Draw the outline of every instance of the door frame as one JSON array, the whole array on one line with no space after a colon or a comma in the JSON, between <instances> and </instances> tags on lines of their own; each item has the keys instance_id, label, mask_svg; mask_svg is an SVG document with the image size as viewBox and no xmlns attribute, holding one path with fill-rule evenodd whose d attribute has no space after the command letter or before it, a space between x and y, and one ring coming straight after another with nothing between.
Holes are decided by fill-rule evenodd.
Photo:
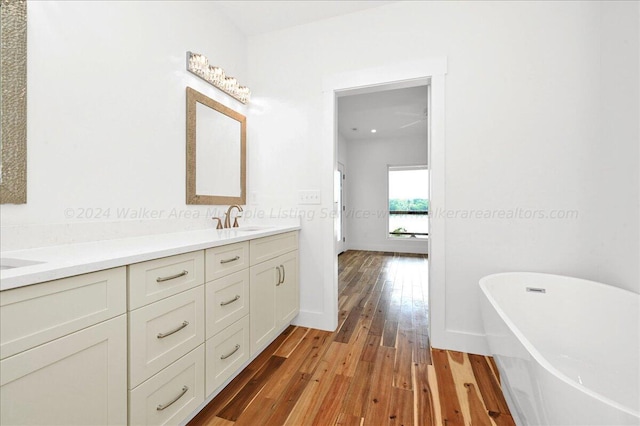
<instances>
[{"instance_id":1,"label":"door frame","mask_svg":"<svg viewBox=\"0 0 640 426\"><path fill-rule=\"evenodd\" d=\"M345 205L344 201L345 195L345 179L346 181L345 165L338 161L337 164L336 169L339 174L339 185L337 185L335 189L339 189L339 194L334 194L337 204L336 219L337 223L334 225L337 227L339 222L340 235L336 235L336 255L340 254L346 250L346 246L345 239L346 241L345 213ZM335 234L338 234L337 230Z\"/></svg>"},{"instance_id":2,"label":"door frame","mask_svg":"<svg viewBox=\"0 0 640 426\"><path fill-rule=\"evenodd\" d=\"M351 95L379 90L383 86L391 88L409 87L428 84L429 110L428 163L430 167L430 203L431 211L445 211L445 75L447 71L447 57L439 57L420 61L389 64L381 67L356 70L326 77L323 83L323 129L322 166L325 171L321 177L321 188L329 195L333 209L334 191L334 174L337 168L337 97L347 94ZM449 336L445 324L445 218L434 214L429 216L430 223L429 254L429 333L433 347L449 347ZM323 223L323 245L322 264L326 273L324 279L324 322L328 329L336 330L338 323L338 269L336 251L336 228L334 220Z\"/></svg>"}]
</instances>

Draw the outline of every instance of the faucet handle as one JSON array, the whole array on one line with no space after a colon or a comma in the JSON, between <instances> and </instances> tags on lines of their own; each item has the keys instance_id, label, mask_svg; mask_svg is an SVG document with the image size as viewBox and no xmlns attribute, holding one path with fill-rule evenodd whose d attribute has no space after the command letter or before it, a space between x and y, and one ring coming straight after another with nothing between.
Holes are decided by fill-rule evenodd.
<instances>
[{"instance_id":1,"label":"faucet handle","mask_svg":"<svg viewBox=\"0 0 640 426\"><path fill-rule=\"evenodd\" d=\"M238 221L238 217L237 215L234 219L234 222L233 227L239 227Z\"/></svg>"},{"instance_id":2,"label":"faucet handle","mask_svg":"<svg viewBox=\"0 0 640 426\"><path fill-rule=\"evenodd\" d=\"M223 229L222 222L220 218L218 217L212 217L213 220L217 220L217 224L216 229Z\"/></svg>"}]
</instances>

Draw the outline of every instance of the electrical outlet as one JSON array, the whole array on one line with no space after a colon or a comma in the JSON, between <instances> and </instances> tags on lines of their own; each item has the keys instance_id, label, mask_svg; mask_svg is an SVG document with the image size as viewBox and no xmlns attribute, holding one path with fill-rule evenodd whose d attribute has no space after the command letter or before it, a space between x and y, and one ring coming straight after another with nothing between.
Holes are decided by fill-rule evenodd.
<instances>
[{"instance_id":1,"label":"electrical outlet","mask_svg":"<svg viewBox=\"0 0 640 426\"><path fill-rule=\"evenodd\" d=\"M310 205L321 204L321 196L320 191L316 190L304 190L302 191L298 191L298 203L303 204Z\"/></svg>"}]
</instances>

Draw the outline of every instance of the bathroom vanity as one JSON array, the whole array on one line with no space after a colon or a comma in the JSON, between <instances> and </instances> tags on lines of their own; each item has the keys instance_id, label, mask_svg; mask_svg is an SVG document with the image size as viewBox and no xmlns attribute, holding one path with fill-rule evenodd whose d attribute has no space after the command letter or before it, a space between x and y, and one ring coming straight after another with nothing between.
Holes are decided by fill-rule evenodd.
<instances>
[{"instance_id":1,"label":"bathroom vanity","mask_svg":"<svg viewBox=\"0 0 640 426\"><path fill-rule=\"evenodd\" d=\"M0 293L0 424L178 424L190 418L218 393L290 323L299 311L298 258L298 226L195 231L3 253L5 263L21 261L31 265L2 270Z\"/></svg>"}]
</instances>

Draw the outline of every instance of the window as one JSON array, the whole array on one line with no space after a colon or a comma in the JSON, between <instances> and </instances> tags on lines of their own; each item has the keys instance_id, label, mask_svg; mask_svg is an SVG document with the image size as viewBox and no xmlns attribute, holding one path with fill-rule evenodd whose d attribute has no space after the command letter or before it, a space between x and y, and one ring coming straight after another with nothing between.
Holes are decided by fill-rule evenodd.
<instances>
[{"instance_id":1,"label":"window","mask_svg":"<svg viewBox=\"0 0 640 426\"><path fill-rule=\"evenodd\" d=\"M389 217L389 238L424 239L428 237L429 185L429 173L426 166L389 166L388 171Z\"/></svg>"}]
</instances>

